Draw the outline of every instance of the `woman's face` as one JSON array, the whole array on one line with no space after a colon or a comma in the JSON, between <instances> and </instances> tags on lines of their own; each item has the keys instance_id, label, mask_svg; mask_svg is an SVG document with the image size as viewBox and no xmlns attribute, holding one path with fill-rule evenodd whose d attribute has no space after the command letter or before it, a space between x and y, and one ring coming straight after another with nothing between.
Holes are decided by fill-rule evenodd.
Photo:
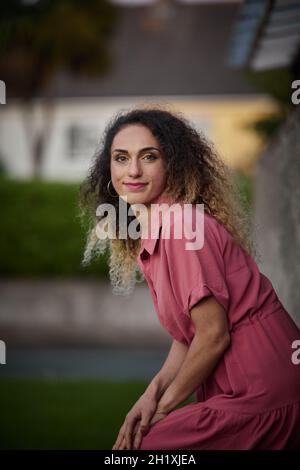
<instances>
[{"instance_id":1,"label":"woman's face","mask_svg":"<svg viewBox=\"0 0 300 470\"><path fill-rule=\"evenodd\" d=\"M134 125L132 124L126 126L116 134L113 140L111 148L111 176L112 184L119 196L127 196L127 200L128 204L143 204L147 205L164 191L167 177L166 172L166 161L165 156L160 149L159 143L148 128L139 124ZM144 183L140 186L131 186L127 183Z\"/></svg>"}]
</instances>

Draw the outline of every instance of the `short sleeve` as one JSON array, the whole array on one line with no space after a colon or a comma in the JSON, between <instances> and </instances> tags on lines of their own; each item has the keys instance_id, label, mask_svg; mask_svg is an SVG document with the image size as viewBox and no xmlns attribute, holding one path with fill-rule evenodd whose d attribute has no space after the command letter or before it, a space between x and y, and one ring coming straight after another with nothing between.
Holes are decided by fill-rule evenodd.
<instances>
[{"instance_id":1,"label":"short sleeve","mask_svg":"<svg viewBox=\"0 0 300 470\"><path fill-rule=\"evenodd\" d=\"M213 295L216 299L224 308L227 313L229 305L229 295L225 278L225 270L221 242L216 225L217 221L204 213L203 218L203 242L201 248L191 249L187 249L187 244L193 241L183 233L180 239L175 238L173 227L176 221L170 222L170 238L165 238L163 241L166 259L168 264L168 273L174 297L182 312L190 318L190 309L203 298Z\"/></svg>"}]
</instances>

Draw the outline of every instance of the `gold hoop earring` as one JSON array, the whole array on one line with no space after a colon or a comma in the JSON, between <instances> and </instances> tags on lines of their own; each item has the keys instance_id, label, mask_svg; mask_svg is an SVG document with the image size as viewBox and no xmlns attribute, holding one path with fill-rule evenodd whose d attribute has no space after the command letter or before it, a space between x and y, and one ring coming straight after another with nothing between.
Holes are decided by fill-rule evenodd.
<instances>
[{"instance_id":1,"label":"gold hoop earring","mask_svg":"<svg viewBox=\"0 0 300 470\"><path fill-rule=\"evenodd\" d=\"M114 195L110 193L109 186L112 181L111 182L111 178L109 182L108 181L107 190L108 194L112 197L120 197L118 195Z\"/></svg>"}]
</instances>

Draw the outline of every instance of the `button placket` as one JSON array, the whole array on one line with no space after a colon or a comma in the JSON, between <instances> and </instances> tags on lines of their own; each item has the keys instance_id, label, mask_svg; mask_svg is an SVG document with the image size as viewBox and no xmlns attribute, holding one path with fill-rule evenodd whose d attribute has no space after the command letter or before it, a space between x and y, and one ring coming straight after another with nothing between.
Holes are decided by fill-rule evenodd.
<instances>
[{"instance_id":1,"label":"button placket","mask_svg":"<svg viewBox=\"0 0 300 470\"><path fill-rule=\"evenodd\" d=\"M148 266L144 265L145 272L145 276L147 280L148 285L151 292L152 297L154 304L155 309L160 322L162 325L166 325L165 324L164 320L159 310L157 294L155 290L153 281L149 272L150 270L149 264L146 265Z\"/></svg>"}]
</instances>

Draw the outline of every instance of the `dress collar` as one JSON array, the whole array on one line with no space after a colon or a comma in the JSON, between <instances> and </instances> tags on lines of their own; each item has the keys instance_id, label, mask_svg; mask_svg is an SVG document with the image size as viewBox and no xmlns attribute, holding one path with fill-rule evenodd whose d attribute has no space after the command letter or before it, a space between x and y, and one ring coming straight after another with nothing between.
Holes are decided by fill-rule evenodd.
<instances>
[{"instance_id":1,"label":"dress collar","mask_svg":"<svg viewBox=\"0 0 300 470\"><path fill-rule=\"evenodd\" d=\"M151 256L154 251L159 238L162 226L162 217L163 219L162 206L160 209L160 204L168 204L167 210L170 206L172 204L172 200L171 196L163 192L156 198L150 204L157 204L151 208L151 217L153 220L154 227L157 227L157 236L154 232L153 237L151 237L151 224L149 224L148 231L148 238L141 238L141 250L140 248L139 256L146 250Z\"/></svg>"}]
</instances>

